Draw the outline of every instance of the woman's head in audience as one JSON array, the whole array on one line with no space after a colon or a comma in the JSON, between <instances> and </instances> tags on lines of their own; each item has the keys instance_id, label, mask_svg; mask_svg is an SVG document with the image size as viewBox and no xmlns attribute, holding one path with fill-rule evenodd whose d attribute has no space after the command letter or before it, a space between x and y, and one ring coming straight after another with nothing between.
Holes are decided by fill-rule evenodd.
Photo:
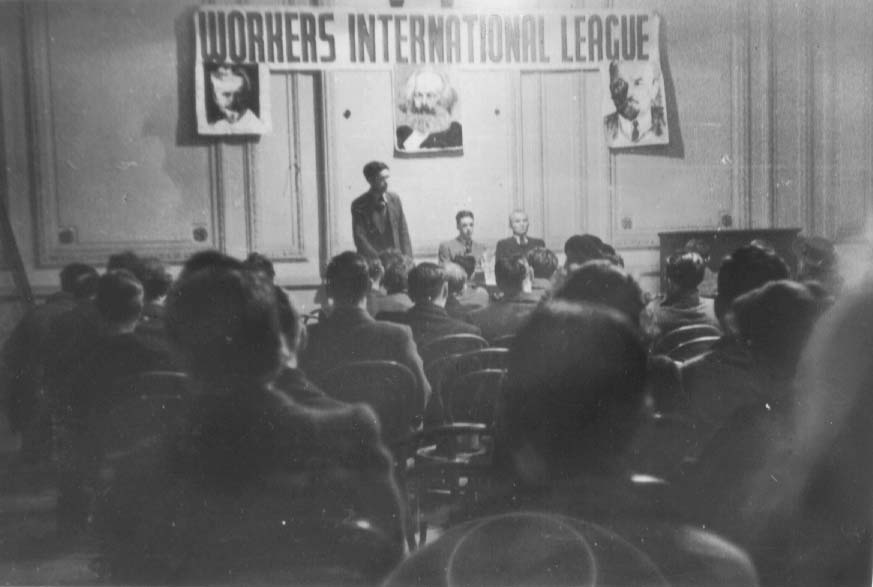
<instances>
[{"instance_id":1,"label":"woman's head in audience","mask_svg":"<svg viewBox=\"0 0 873 587\"><path fill-rule=\"evenodd\" d=\"M669 295L675 295L696 292L698 287L704 278L705 270L705 263L702 257L696 252L680 252L672 255L666 260L665 271Z\"/></svg>"},{"instance_id":2,"label":"woman's head in audience","mask_svg":"<svg viewBox=\"0 0 873 587\"><path fill-rule=\"evenodd\" d=\"M564 247L565 257L565 268L570 271L589 261L602 259L604 258L603 249L604 243L599 237L589 234L571 236L565 243Z\"/></svg>"},{"instance_id":3,"label":"woman's head in audience","mask_svg":"<svg viewBox=\"0 0 873 587\"><path fill-rule=\"evenodd\" d=\"M107 271L122 269L126 270L133 274L142 284L146 303L151 303L165 296L172 282L172 278L166 270L162 261L156 257L141 257L131 251L126 251L110 256L107 265Z\"/></svg>"},{"instance_id":4,"label":"woman's head in audience","mask_svg":"<svg viewBox=\"0 0 873 587\"><path fill-rule=\"evenodd\" d=\"M816 321L828 304L826 299L807 286L790 280L780 280L770 282L740 296L733 302L731 323L738 338L744 341L757 365L782 381L793 378L800 355Z\"/></svg>"},{"instance_id":5,"label":"woman's head in audience","mask_svg":"<svg viewBox=\"0 0 873 587\"><path fill-rule=\"evenodd\" d=\"M789 270L784 261L771 249L767 249L752 245L747 245L737 249L723 260L717 276L717 285L718 291L714 305L716 315L723 324L728 310L733 301L741 295L759 287L768 282L789 278Z\"/></svg>"},{"instance_id":6,"label":"woman's head in audience","mask_svg":"<svg viewBox=\"0 0 873 587\"><path fill-rule=\"evenodd\" d=\"M182 267L179 277L181 279L189 274L205 268L223 268L244 270L246 268L243 262L235 258L229 256L216 250L205 250L193 254L187 260Z\"/></svg>"},{"instance_id":7,"label":"woman's head in audience","mask_svg":"<svg viewBox=\"0 0 873 587\"><path fill-rule=\"evenodd\" d=\"M627 446L642 417L647 363L646 349L636 328L617 311L601 306L552 300L540 306L519 332L511 350L505 392L498 409L497 436L504 463L513 468L522 479L533 483L571 477L581 472L608 472Z\"/></svg>"},{"instance_id":8,"label":"woman's head in audience","mask_svg":"<svg viewBox=\"0 0 873 587\"><path fill-rule=\"evenodd\" d=\"M166 321L169 334L186 356L192 373L202 379L230 384L240 380L266 381L274 376L280 365L281 342L276 293L274 286L261 276L243 268L242 263L229 257L222 259L212 258L217 262L200 265L198 269L185 272L168 294Z\"/></svg>"},{"instance_id":9,"label":"woman's head in audience","mask_svg":"<svg viewBox=\"0 0 873 587\"><path fill-rule=\"evenodd\" d=\"M380 254L380 259L384 268L385 273L383 279L383 285L387 294L405 293L408 289L408 274L415 265L411 258L395 250L389 250Z\"/></svg>"},{"instance_id":10,"label":"woman's head in audience","mask_svg":"<svg viewBox=\"0 0 873 587\"><path fill-rule=\"evenodd\" d=\"M328 297L332 299L335 305L344 306L358 306L365 298L370 289L370 279L368 273L369 268L366 259L362 256L354 252L346 251L334 257L328 264L325 274L325 284Z\"/></svg>"},{"instance_id":11,"label":"woman's head in audience","mask_svg":"<svg viewBox=\"0 0 873 587\"><path fill-rule=\"evenodd\" d=\"M132 332L140 318L144 305L144 294L142 285L132 273L123 269L109 271L98 279L95 305L105 325L110 333Z\"/></svg>"},{"instance_id":12,"label":"woman's head in audience","mask_svg":"<svg viewBox=\"0 0 873 587\"><path fill-rule=\"evenodd\" d=\"M636 281L621 268L606 260L597 260L586 263L569 274L565 281L555 294L555 298L575 302L585 302L605 305L621 312L637 328L640 324L640 314L645 306L642 291Z\"/></svg>"},{"instance_id":13,"label":"woman's head in audience","mask_svg":"<svg viewBox=\"0 0 873 587\"><path fill-rule=\"evenodd\" d=\"M437 264L424 262L418 265L409 272L409 296L415 304L430 304L444 305L448 294L447 278L444 269Z\"/></svg>"},{"instance_id":14,"label":"woman's head in audience","mask_svg":"<svg viewBox=\"0 0 873 587\"><path fill-rule=\"evenodd\" d=\"M62 291L70 294L77 299L86 299L94 297L96 293L99 275L96 269L89 265L81 263L72 263L65 266L60 273L60 281Z\"/></svg>"}]
</instances>

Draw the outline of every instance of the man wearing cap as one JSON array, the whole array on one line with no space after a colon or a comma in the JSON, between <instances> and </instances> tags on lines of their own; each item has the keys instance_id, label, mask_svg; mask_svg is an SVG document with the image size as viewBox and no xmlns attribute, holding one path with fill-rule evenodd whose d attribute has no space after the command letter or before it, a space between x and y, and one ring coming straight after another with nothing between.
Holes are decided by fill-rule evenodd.
<instances>
[{"instance_id":1,"label":"man wearing cap","mask_svg":"<svg viewBox=\"0 0 873 587\"><path fill-rule=\"evenodd\" d=\"M411 257L413 253L407 225L401 201L398 195L387 190L390 173L387 165L379 161L371 161L364 166L363 174L370 186L369 190L354 200L351 205L353 236L357 252L370 259L378 257L380 253L389 249L397 249L402 253Z\"/></svg>"}]
</instances>

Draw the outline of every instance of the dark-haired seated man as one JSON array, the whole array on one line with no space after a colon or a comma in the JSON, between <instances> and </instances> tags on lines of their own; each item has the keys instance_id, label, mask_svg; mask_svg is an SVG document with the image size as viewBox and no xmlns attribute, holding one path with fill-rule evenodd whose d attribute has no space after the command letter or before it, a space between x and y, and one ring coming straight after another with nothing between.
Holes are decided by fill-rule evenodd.
<instances>
[{"instance_id":1,"label":"dark-haired seated man","mask_svg":"<svg viewBox=\"0 0 873 587\"><path fill-rule=\"evenodd\" d=\"M58 416L64 432L63 446L65 453L61 458L64 473L61 477L58 511L59 531L66 532L75 530L83 524L90 508L87 484L94 479L104 447L98 444L99 428L112 407L127 398L119 397L113 384L121 378L149 371L177 371L181 369L180 361L169 353L165 346L134 333L143 309L143 287L133 274L125 270L115 270L102 275L98 281L95 305L100 317L100 335L95 344L84 352L82 361L72 373L67 397L59 398L60 409Z\"/></svg>"},{"instance_id":2,"label":"dark-haired seated man","mask_svg":"<svg viewBox=\"0 0 873 587\"><path fill-rule=\"evenodd\" d=\"M752 375L760 384L757 388L763 393L754 401L737 409L705 446L697 464L683 476L684 506L692 517L733 539L750 551L766 585L798 584L800 577L789 575L791 539L784 535L788 527L765 527L760 523L767 512L754 510L753 492L774 475L778 482L789 481L774 474L773 460L787 462L796 457L797 443L793 430L794 382L799 358L817 320L828 304L807 286L788 280L770 282L737 298L732 305L734 334L746 343L752 359Z\"/></svg>"},{"instance_id":3,"label":"dark-haired seated man","mask_svg":"<svg viewBox=\"0 0 873 587\"><path fill-rule=\"evenodd\" d=\"M642 418L648 353L637 329L617 312L609 308L564 301L550 301L539 307L519 332L511 350L506 385L497 410L495 438L496 466L505 477L503 485L470 514L500 516L480 518L450 529L435 542L416 552L389 578L388 585L518 584L617 585L756 585L756 576L750 561L739 549L711 533L681 524L665 504L665 486L650 479L643 482L623 466L623 458Z\"/></svg>"},{"instance_id":4,"label":"dark-haired seated man","mask_svg":"<svg viewBox=\"0 0 873 587\"><path fill-rule=\"evenodd\" d=\"M51 357L50 340L55 323L60 317L83 303L88 303L95 293L98 276L97 271L91 266L79 263L66 265L60 272L61 291L49 296L44 303L30 309L15 327L0 352L0 386L3 396L3 406L12 430L21 434L21 448L20 455L22 463L34 463L49 458L51 451L51 431L50 404L46 382L46 366Z\"/></svg>"},{"instance_id":5,"label":"dark-haired seated man","mask_svg":"<svg viewBox=\"0 0 873 587\"><path fill-rule=\"evenodd\" d=\"M449 316L445 309L448 292L447 276L442 267L432 263L421 263L409 273L409 292L415 305L404 314L397 317L396 321L411 326L414 339L419 349L430 342L440 337L455 334L470 334L481 335L481 330L475 326Z\"/></svg>"},{"instance_id":6,"label":"dark-haired seated man","mask_svg":"<svg viewBox=\"0 0 873 587\"><path fill-rule=\"evenodd\" d=\"M682 252L670 256L666 262L666 291L663 298L654 300L648 305L643 316L644 328L652 340L677 328L698 324L706 324L719 327L719 323L715 315L713 300L699 297L698 287L704 278L705 264L702 257L694 252Z\"/></svg>"},{"instance_id":7,"label":"dark-haired seated man","mask_svg":"<svg viewBox=\"0 0 873 587\"><path fill-rule=\"evenodd\" d=\"M363 406L344 406L337 410L318 410L300 406L269 384L279 369L282 346L274 286L258 275L227 262L205 264L179 280L170 293L167 311L168 333L184 353L196 390L186 409L183 430L163 444L147 447L118 466L114 485L102 501L98 521L112 582L210 584L217 582L323 584L374 581L402 556L403 526L390 457L380 441L378 425L371 410Z\"/></svg>"},{"instance_id":8,"label":"dark-haired seated man","mask_svg":"<svg viewBox=\"0 0 873 587\"><path fill-rule=\"evenodd\" d=\"M409 327L384 321L376 321L366 312L366 296L370 288L367 263L363 257L353 252L345 252L334 257L328 265L325 275L327 294L335 302L330 316L309 327L307 347L301 358L301 367L316 383L330 370L344 363L367 360L383 360L400 362L411 370L417 381L416 397L413 405L417 413L423 413L431 391L423 370L423 366Z\"/></svg>"},{"instance_id":9,"label":"dark-haired seated man","mask_svg":"<svg viewBox=\"0 0 873 587\"><path fill-rule=\"evenodd\" d=\"M737 408L755 402L760 395L759 385L752 372L752 361L747 348L730 330L730 306L737 297L769 282L789 278L789 271L785 263L774 251L748 245L736 250L724 259L717 277L718 293L715 300L714 309L725 333L709 352L684 364L681 371L684 389L690 406L690 415L697 421L699 433L704 440L730 417Z\"/></svg>"},{"instance_id":10,"label":"dark-haired seated man","mask_svg":"<svg viewBox=\"0 0 873 587\"><path fill-rule=\"evenodd\" d=\"M443 264L448 279L449 295L446 305L447 312L452 316L459 319L465 319L470 312L486 307L490 302L490 296L486 288L474 282L474 277L476 266L476 260L470 255L456 258L456 261Z\"/></svg>"},{"instance_id":11,"label":"dark-haired seated man","mask_svg":"<svg viewBox=\"0 0 873 587\"><path fill-rule=\"evenodd\" d=\"M126 270L133 274L142 284L144 296L144 304L137 330L142 336L149 337L159 343L166 344L166 335L164 323L164 307L163 302L172 282L172 278L165 268L161 260L156 257L149 257L143 258L131 251L127 251L110 256L107 265L107 272L121 269Z\"/></svg>"},{"instance_id":12,"label":"dark-haired seated man","mask_svg":"<svg viewBox=\"0 0 873 587\"><path fill-rule=\"evenodd\" d=\"M384 274L382 278L382 286L384 290L384 295L368 295L368 309L373 317L380 318L380 314L386 314L391 315L404 312L412 307L413 303L408 294L408 276L414 265L413 259L394 250L380 252L379 259L384 269Z\"/></svg>"},{"instance_id":13,"label":"dark-haired seated man","mask_svg":"<svg viewBox=\"0 0 873 587\"><path fill-rule=\"evenodd\" d=\"M495 262L495 276L498 287L503 294L502 298L485 308L471 313L468 320L480 328L484 337L490 342L503 337L514 335L535 308L541 297L531 292L530 268L523 257L517 256L510 258L498 258Z\"/></svg>"},{"instance_id":14,"label":"dark-haired seated man","mask_svg":"<svg viewBox=\"0 0 873 587\"><path fill-rule=\"evenodd\" d=\"M531 284L532 292L538 294L541 298L548 297L551 293L553 284L552 280L558 268L558 258L552 251L544 247L537 247L532 249L526 254L526 258L533 274L533 278Z\"/></svg>"}]
</instances>

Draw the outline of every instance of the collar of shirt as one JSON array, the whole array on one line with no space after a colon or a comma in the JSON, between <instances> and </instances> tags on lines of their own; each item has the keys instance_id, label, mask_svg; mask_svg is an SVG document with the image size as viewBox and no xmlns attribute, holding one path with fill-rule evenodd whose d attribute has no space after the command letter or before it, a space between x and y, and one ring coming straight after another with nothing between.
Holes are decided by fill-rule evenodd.
<instances>
[{"instance_id":1,"label":"collar of shirt","mask_svg":"<svg viewBox=\"0 0 873 587\"><path fill-rule=\"evenodd\" d=\"M640 111L634 120L627 119L620 115L618 118L621 131L624 136L630 141L633 132L634 122L635 120L637 123L637 128L639 135L638 141L651 130L652 125L651 110Z\"/></svg>"},{"instance_id":2,"label":"collar of shirt","mask_svg":"<svg viewBox=\"0 0 873 587\"><path fill-rule=\"evenodd\" d=\"M526 235L522 236L514 235L513 236L518 245L523 246L527 243L527 239Z\"/></svg>"}]
</instances>

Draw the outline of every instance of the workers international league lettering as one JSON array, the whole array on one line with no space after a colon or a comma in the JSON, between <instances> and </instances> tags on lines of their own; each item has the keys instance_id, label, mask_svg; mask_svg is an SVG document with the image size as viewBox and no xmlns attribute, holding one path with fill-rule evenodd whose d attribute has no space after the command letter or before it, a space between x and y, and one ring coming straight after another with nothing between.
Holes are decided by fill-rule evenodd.
<instances>
[{"instance_id":1,"label":"workers international league lettering","mask_svg":"<svg viewBox=\"0 0 873 587\"><path fill-rule=\"evenodd\" d=\"M245 133L259 134L269 127L269 105L258 98L267 96L263 71L391 69L394 73L395 153L399 156L416 156L426 153L460 153L463 146L463 122L460 116L465 97L460 95L453 79L459 70L600 70L604 81L604 135L612 148L666 143L668 139L659 53L659 20L656 14L642 10L478 11L388 9L364 10L276 6L264 7L234 6L202 6L195 14L199 130L205 134Z\"/></svg>"}]
</instances>

